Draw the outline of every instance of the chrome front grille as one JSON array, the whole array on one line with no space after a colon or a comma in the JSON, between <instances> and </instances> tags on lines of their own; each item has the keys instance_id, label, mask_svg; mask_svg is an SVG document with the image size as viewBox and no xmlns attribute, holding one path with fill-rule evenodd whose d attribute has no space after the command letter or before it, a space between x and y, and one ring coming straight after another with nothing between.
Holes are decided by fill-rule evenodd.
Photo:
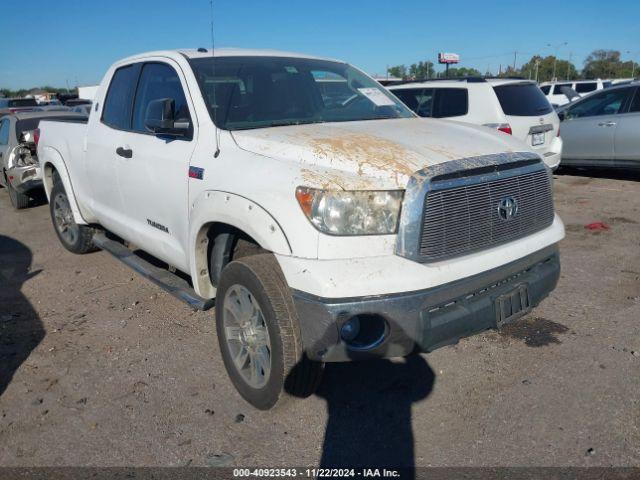
<instances>
[{"instance_id":1,"label":"chrome front grille","mask_svg":"<svg viewBox=\"0 0 640 480\"><path fill-rule=\"evenodd\" d=\"M425 196L420 238L419 253L420 260L424 262L435 261L462 255L499 245L532 234L549 226L553 222L554 211L551 180L546 170L537 170L532 172L488 180L481 183L473 183L439 189L437 184L432 184ZM505 219L504 208L501 216L499 209L500 202L506 199L515 200L517 211L512 218Z\"/></svg>"}]
</instances>

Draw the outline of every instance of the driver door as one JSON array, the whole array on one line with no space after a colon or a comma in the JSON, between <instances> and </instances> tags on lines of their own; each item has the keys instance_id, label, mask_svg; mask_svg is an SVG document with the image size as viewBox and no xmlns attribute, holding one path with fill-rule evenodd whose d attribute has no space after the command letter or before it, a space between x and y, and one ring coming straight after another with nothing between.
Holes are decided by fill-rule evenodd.
<instances>
[{"instance_id":1,"label":"driver door","mask_svg":"<svg viewBox=\"0 0 640 480\"><path fill-rule=\"evenodd\" d=\"M188 176L190 160L195 147L197 128L194 124L193 107L186 94L185 81L178 65L166 59L147 62L142 65L133 105L131 127L122 134L120 146L127 155L118 172L118 183L122 200L125 205L130 224L135 231L135 237L144 250L182 270L188 271L187 254L189 212L188 205ZM191 125L189 135L180 137L155 134L149 131L145 125L145 119L148 107L151 101L169 98L174 101L176 118Z\"/></svg>"}]
</instances>

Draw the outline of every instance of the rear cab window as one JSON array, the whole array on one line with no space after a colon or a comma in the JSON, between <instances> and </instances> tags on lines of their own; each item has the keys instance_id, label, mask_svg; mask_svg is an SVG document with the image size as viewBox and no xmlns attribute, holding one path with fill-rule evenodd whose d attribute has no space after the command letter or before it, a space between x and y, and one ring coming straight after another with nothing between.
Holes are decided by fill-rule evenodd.
<instances>
[{"instance_id":1,"label":"rear cab window","mask_svg":"<svg viewBox=\"0 0 640 480\"><path fill-rule=\"evenodd\" d=\"M130 130L131 126L131 116L133 99L135 92L137 79L140 66L136 64L118 68L114 73L109 86L102 113L102 122L107 125L114 128L124 130Z\"/></svg>"},{"instance_id":2,"label":"rear cab window","mask_svg":"<svg viewBox=\"0 0 640 480\"><path fill-rule=\"evenodd\" d=\"M512 83L508 84L495 86L494 90L504 113L509 116L539 116L548 114L552 112L552 108L547 98L538 87L538 86L532 83Z\"/></svg>"},{"instance_id":3,"label":"rear cab window","mask_svg":"<svg viewBox=\"0 0 640 480\"><path fill-rule=\"evenodd\" d=\"M551 86L549 85L545 85L547 86L541 86L540 88L542 92L546 95L548 95L550 92Z\"/></svg>"}]
</instances>

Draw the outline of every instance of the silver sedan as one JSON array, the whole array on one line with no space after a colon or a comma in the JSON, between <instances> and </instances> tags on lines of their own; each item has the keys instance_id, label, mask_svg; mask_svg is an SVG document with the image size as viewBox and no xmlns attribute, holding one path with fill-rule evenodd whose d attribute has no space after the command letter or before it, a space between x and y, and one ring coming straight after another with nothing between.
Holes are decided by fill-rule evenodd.
<instances>
[{"instance_id":1,"label":"silver sedan","mask_svg":"<svg viewBox=\"0 0 640 480\"><path fill-rule=\"evenodd\" d=\"M561 165L566 166L620 167L625 168L640 169L640 81L626 85L605 89L592 94L559 109L558 114L561 120L560 134L564 142Z\"/></svg>"}]
</instances>

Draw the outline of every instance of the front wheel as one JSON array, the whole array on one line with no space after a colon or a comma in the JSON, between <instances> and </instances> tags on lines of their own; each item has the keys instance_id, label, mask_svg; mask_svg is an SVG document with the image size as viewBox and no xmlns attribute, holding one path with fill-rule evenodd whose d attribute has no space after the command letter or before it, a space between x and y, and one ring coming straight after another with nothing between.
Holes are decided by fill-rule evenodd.
<instances>
[{"instance_id":1,"label":"front wheel","mask_svg":"<svg viewBox=\"0 0 640 480\"><path fill-rule=\"evenodd\" d=\"M259 254L232 261L223 269L216 295L216 328L223 361L232 382L242 397L259 410L267 410L277 405L290 395L297 397L306 397L314 392L320 380L323 368L323 364L309 361L303 353L299 324L290 291L275 257L270 254Z\"/></svg>"},{"instance_id":2,"label":"front wheel","mask_svg":"<svg viewBox=\"0 0 640 480\"><path fill-rule=\"evenodd\" d=\"M60 241L64 247L72 253L81 254L88 253L97 250L93 243L93 236L96 230L86 225L77 224L74 218L69 199L62 183L59 180L54 183L50 197L50 213L55 231Z\"/></svg>"}]
</instances>

